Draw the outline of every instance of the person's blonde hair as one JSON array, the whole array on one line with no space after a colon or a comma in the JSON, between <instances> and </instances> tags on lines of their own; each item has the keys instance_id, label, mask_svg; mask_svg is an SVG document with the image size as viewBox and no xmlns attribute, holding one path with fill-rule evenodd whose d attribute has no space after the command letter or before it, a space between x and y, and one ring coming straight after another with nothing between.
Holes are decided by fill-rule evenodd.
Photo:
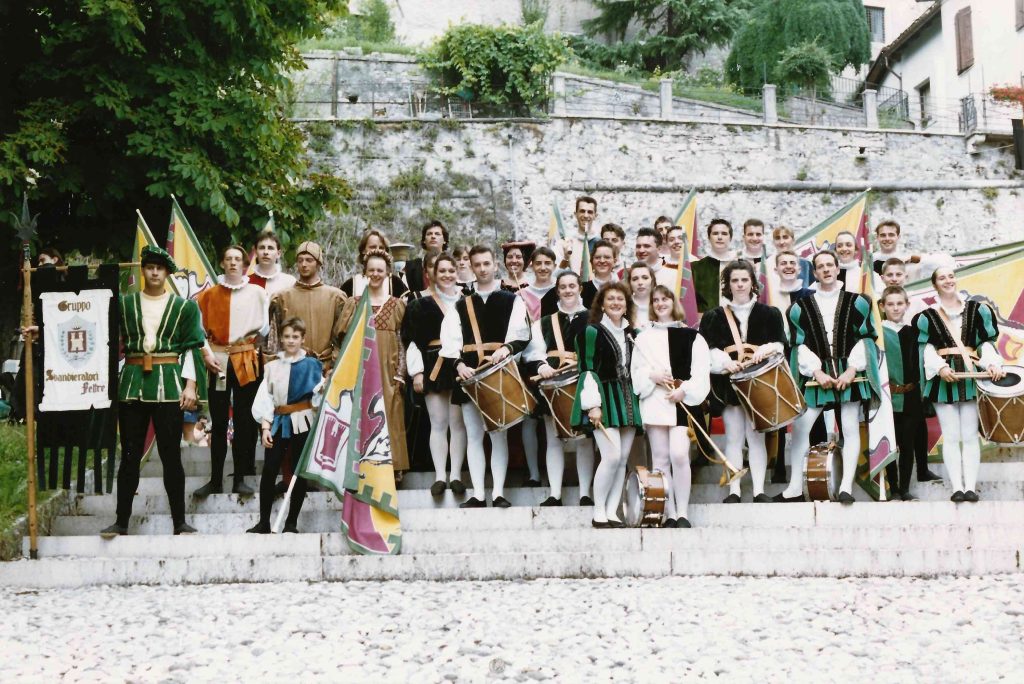
<instances>
[{"instance_id":1,"label":"person's blonde hair","mask_svg":"<svg viewBox=\"0 0 1024 684\"><path fill-rule=\"evenodd\" d=\"M651 305L649 309L649 317L652 322L657 322L658 318L655 312L653 304L654 297L659 294L669 299L673 302L672 317L674 321L686 321L685 312L679 300L669 288L660 284L654 287L651 293Z\"/></svg>"}]
</instances>

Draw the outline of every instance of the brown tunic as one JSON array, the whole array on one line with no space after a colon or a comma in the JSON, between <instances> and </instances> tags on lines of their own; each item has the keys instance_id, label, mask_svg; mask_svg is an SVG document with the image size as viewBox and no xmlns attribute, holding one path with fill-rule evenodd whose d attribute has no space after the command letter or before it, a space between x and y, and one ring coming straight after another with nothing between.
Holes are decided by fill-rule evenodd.
<instances>
[{"instance_id":1,"label":"brown tunic","mask_svg":"<svg viewBox=\"0 0 1024 684\"><path fill-rule=\"evenodd\" d=\"M373 324L376 330L376 339L381 368L385 409L387 415L393 468L397 471L409 470L409 460L406 442L406 431L403 392L399 379L405 376L405 352L401 344L400 331L406 307L405 302L395 297L389 297L380 307L373 307ZM348 328L359 300L351 297L345 302L339 323L340 334L344 335Z\"/></svg>"},{"instance_id":2,"label":"brown tunic","mask_svg":"<svg viewBox=\"0 0 1024 684\"><path fill-rule=\"evenodd\" d=\"M281 325L290 318L297 317L303 321L306 327L304 347L309 354L314 355L328 366L332 365L339 349L341 313L346 301L346 296L337 288L326 285L321 281L314 285L306 285L298 281L291 287L276 293L273 297L270 304L271 339L273 343L267 351L273 353L281 349L279 337Z\"/></svg>"}]
</instances>

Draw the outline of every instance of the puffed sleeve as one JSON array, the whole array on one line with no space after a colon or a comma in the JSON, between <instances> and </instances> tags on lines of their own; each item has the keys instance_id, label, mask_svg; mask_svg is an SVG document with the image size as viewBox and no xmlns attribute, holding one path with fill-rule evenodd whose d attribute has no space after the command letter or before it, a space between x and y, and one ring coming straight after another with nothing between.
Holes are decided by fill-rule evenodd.
<instances>
[{"instance_id":1,"label":"puffed sleeve","mask_svg":"<svg viewBox=\"0 0 1024 684\"><path fill-rule=\"evenodd\" d=\"M690 366L691 378L683 382L684 394L683 400L687 405L694 406L700 405L707 397L710 391L710 374L707 369L709 368L709 347L704 337L698 334L693 341Z\"/></svg>"},{"instance_id":2,"label":"puffed sleeve","mask_svg":"<svg viewBox=\"0 0 1024 684\"><path fill-rule=\"evenodd\" d=\"M636 338L634 352L631 359L630 375L634 391L642 398L648 397L655 391L656 387L650 376L653 371L648 358L652 353L651 348L652 336L658 332L656 329L651 328L640 333Z\"/></svg>"}]
</instances>

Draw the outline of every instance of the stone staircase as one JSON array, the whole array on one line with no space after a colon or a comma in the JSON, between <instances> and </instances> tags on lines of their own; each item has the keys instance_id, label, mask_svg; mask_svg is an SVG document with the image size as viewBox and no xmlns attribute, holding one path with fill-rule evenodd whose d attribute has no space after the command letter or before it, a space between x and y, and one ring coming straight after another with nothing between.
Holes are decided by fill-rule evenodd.
<instances>
[{"instance_id":1,"label":"stone staircase","mask_svg":"<svg viewBox=\"0 0 1024 684\"><path fill-rule=\"evenodd\" d=\"M71 499L67 511L56 519L49 536L39 538L39 559L0 564L0 585L38 587L91 585L395 579L411 580L508 579L719 574L773 576L930 576L1020 572L1024 538L1024 465L1017 450L994 451L982 466L979 504L952 504L945 483L914 483L912 490L922 501L875 503L855 489L860 502L847 508L835 503L753 504L748 482L744 482L743 504L721 505L726 491L717 485L719 468L696 469L689 514L693 529L591 529L589 508L577 507L578 488L564 488L562 508L537 506L549 494L546 488L511 487L505 492L513 508L461 510L450 489L438 500L428 493L433 473L408 473L399 489L403 538L401 555L389 558L353 555L340 532L340 499L330 492L310 492L299 519L300 535L245 535L258 516L258 498L221 494L202 501L187 499L188 520L201 534L174 538L158 457L144 464L129 535L104 542L97 533L114 519L115 496L78 496ZM188 493L204 484L209 468L208 449L191 448L184 451ZM782 485L768 484L769 495L781 491ZM246 478L256 488L259 478Z\"/></svg>"}]
</instances>

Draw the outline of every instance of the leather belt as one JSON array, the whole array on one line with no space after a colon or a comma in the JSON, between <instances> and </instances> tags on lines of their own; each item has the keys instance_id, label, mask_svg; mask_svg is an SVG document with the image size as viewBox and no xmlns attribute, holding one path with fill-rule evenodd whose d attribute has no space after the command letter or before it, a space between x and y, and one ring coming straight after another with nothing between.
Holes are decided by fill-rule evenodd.
<instances>
[{"instance_id":1,"label":"leather belt","mask_svg":"<svg viewBox=\"0 0 1024 684\"><path fill-rule=\"evenodd\" d=\"M274 411L275 415L286 415L313 408L311 400L297 402L276 407Z\"/></svg>"},{"instance_id":2,"label":"leather belt","mask_svg":"<svg viewBox=\"0 0 1024 684\"><path fill-rule=\"evenodd\" d=\"M902 384L896 384L890 383L889 387L892 394L905 394L910 392L916 388L916 383Z\"/></svg>"},{"instance_id":3,"label":"leather belt","mask_svg":"<svg viewBox=\"0 0 1024 684\"><path fill-rule=\"evenodd\" d=\"M227 345L222 345L209 341L210 347L214 352L227 353L239 386L244 386L258 379L260 372L259 368L260 356L253 341Z\"/></svg>"},{"instance_id":4,"label":"leather belt","mask_svg":"<svg viewBox=\"0 0 1024 684\"><path fill-rule=\"evenodd\" d=\"M230 355L254 350L256 349L255 344L251 342L231 345L221 345L211 342L210 343L211 349L216 352L226 353Z\"/></svg>"},{"instance_id":5,"label":"leather belt","mask_svg":"<svg viewBox=\"0 0 1024 684\"><path fill-rule=\"evenodd\" d=\"M573 352L552 350L546 354L546 358L552 358L559 359L561 364L565 364L566 362L573 363L577 362L577 355Z\"/></svg>"},{"instance_id":6,"label":"leather belt","mask_svg":"<svg viewBox=\"0 0 1024 684\"><path fill-rule=\"evenodd\" d=\"M132 354L126 356L125 363L129 365L143 366L143 372L151 372L154 365L159 365L176 364L179 360L178 354L172 353L161 353L157 354Z\"/></svg>"}]
</instances>

